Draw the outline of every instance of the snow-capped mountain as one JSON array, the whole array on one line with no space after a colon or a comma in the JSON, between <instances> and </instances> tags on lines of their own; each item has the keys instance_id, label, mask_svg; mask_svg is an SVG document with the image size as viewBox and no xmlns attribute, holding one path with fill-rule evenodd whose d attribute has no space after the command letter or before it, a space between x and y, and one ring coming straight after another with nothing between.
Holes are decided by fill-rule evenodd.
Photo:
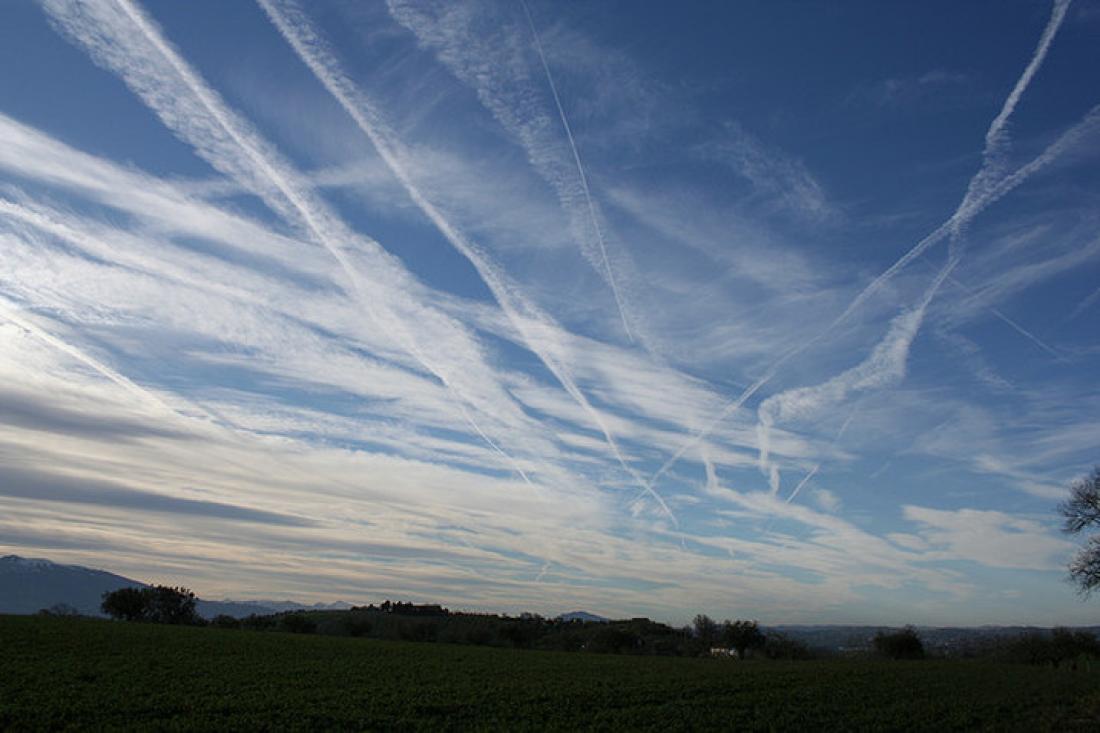
<instances>
[{"instance_id":1,"label":"snow-capped mountain","mask_svg":"<svg viewBox=\"0 0 1100 733\"><path fill-rule=\"evenodd\" d=\"M99 616L103 594L124 587L141 587L145 583L108 572L81 566L59 564L46 559L9 555L0 558L0 614L30 614L64 604L83 615ZM349 604L337 603L308 606L290 601L212 601L199 599L197 603L197 610L202 617L211 618L220 614L242 617L252 614L264 615L283 611L306 609L316 610L348 608Z\"/></svg>"},{"instance_id":2,"label":"snow-capped mountain","mask_svg":"<svg viewBox=\"0 0 1100 733\"><path fill-rule=\"evenodd\" d=\"M140 582L104 571L77 566L59 564L45 559L9 555L0 558L0 613L27 614L62 604L69 606L86 615L100 615L99 606L104 593L124 587L142 586Z\"/></svg>"}]
</instances>

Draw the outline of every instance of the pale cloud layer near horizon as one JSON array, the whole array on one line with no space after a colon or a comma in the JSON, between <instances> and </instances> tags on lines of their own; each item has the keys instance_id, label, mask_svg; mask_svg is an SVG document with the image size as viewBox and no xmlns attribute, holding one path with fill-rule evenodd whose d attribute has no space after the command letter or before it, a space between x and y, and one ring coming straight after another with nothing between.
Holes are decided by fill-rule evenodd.
<instances>
[{"instance_id":1,"label":"pale cloud layer near horizon","mask_svg":"<svg viewBox=\"0 0 1100 733\"><path fill-rule=\"evenodd\" d=\"M1070 482L1100 460L1100 282L1100 17L1089 3L741 4L427 2L164 2L45 0L7 3L0 16L0 551L86 564L149 580L188 584L205 597L428 601L481 610L631 614L683 623L696 612L782 623L1085 623L1095 615L1063 579L1074 541L1060 534L1054 508Z\"/></svg>"}]
</instances>

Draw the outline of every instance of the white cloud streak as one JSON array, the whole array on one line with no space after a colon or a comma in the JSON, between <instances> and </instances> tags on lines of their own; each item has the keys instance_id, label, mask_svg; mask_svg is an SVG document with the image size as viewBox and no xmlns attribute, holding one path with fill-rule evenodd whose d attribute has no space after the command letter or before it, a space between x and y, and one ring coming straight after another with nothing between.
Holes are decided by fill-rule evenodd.
<instances>
[{"instance_id":1,"label":"white cloud streak","mask_svg":"<svg viewBox=\"0 0 1100 733\"><path fill-rule=\"evenodd\" d=\"M633 339L622 296L616 283L615 275L608 257L606 245L595 206L576 142L547 61L543 46L526 0L520 0L534 41L535 47L571 150L588 210L589 216L601 258L605 277L613 293L624 329L629 339Z\"/></svg>"},{"instance_id":2,"label":"white cloud streak","mask_svg":"<svg viewBox=\"0 0 1100 733\"><path fill-rule=\"evenodd\" d=\"M472 27L478 9L474 6L443 5L432 8L399 0L387 0L391 15L414 34L422 44L435 50L440 61L458 78L476 91L479 101L522 146L532 166L555 191L585 257L610 287L625 331L632 340L638 330L630 324L635 320L608 253L605 232L574 137L549 68L541 41L527 7L523 6L541 69L545 76L566 137L568 153L550 131L554 126L533 93L531 74L520 48L520 34L511 26L504 29L505 38L490 42L476 34Z\"/></svg>"},{"instance_id":3,"label":"white cloud streak","mask_svg":"<svg viewBox=\"0 0 1100 733\"><path fill-rule=\"evenodd\" d=\"M615 458L675 524L676 518L662 497L626 461L605 419L581 392L567 366L562 348L553 341L558 325L531 300L524 296L482 248L468 238L454 225L422 194L404 165L402 149L392 131L367 97L342 70L337 60L301 9L289 0L259 0L260 4L281 33L328 91L332 94L370 140L413 200L451 244L471 262L496 299L514 327L522 334L524 342L542 361L602 432Z\"/></svg>"},{"instance_id":4,"label":"white cloud streak","mask_svg":"<svg viewBox=\"0 0 1100 733\"><path fill-rule=\"evenodd\" d=\"M1089 216L1069 210L1087 179L1021 199L993 229L998 237L968 259L964 298L924 276L898 277L898 293L914 298L863 322L828 323L846 305L866 308L885 280L853 298L837 284L850 281L853 265L825 246L867 224L830 218L828 229L794 239L769 229L781 209L785 223L814 221L824 190L798 161L738 128L710 142L728 147L720 161L753 184L714 191L712 170L695 155L699 120L716 108L685 111L672 125L627 110L634 93L616 94L638 70L606 46L555 23L541 36L516 8L491 17L482 6L393 3L344 19L371 18L371 44L354 50L382 62L359 80L295 0L259 0L280 35L261 23L244 35L211 27L196 48L209 52L216 42L258 52L227 74L225 83L307 159L355 150L354 162L308 172L295 165L196 71L208 57L188 58L134 1L43 0L54 25L120 78L154 114L115 117L113 126L27 117L86 148L141 161L112 163L0 113L0 545L171 582L188 582L204 593L262 596L273 589L304 599L402 597L482 609L551 612L580 608L682 621L686 610L818 623L889 620L912 599L933 598L917 622L990 621L967 595L994 586L998 569L1023 570L1018 592L1053 586L1061 549L1051 527L1025 512L1064 494L1061 482L1083 468L1097 439L1088 361L1097 353L1082 336L1033 319L1046 314L1009 298L1063 275L1074 278L1071 309L1096 248ZM998 365L1014 384L994 395L961 395L952 357L911 360L919 329L934 317L945 331L995 306L994 315L1072 357L1044 384L1018 358ZM1067 3L1058 2L1029 65L986 137L983 170L994 172L976 184L931 244L957 240L972 217L1100 132L1098 107L1022 167L1008 171L1010 123L1048 55ZM195 161L131 146L114 127L159 135L157 119L215 169L197 180L153 176L137 165L192 174ZM862 467L888 466L892 487L923 502L985 504L1004 511L883 505ZM639 326L630 306L646 306L643 350L619 342L618 319ZM789 493L745 490L760 467L777 490L780 469L800 479ZM669 482L673 527L637 470ZM71 55L61 60L112 96L114 82ZM994 620L1033 620L1041 603L1008 609ZM670 469L691 446L706 474ZM966 349L1004 333L956 334ZM277 99L258 75L280 73ZM727 404L719 385L735 384L742 397ZM788 368L786 391L763 389ZM377 226L392 254L364 232ZM873 397L915 372L906 388ZM407 253L422 282L392 253ZM298 117L285 100L310 100ZM631 501L631 476L646 498Z\"/></svg>"},{"instance_id":5,"label":"white cloud streak","mask_svg":"<svg viewBox=\"0 0 1100 733\"><path fill-rule=\"evenodd\" d=\"M980 197L990 188L996 184L996 180L1004 174L1008 147L1010 141L1007 128L1009 120L1024 93L1041 66L1071 4L1071 0L1054 0L1050 18L1041 35L1035 52L992 122L986 133L981 170L970 182L963 204ZM964 226L965 221L960 220L956 225L956 233Z\"/></svg>"},{"instance_id":6,"label":"white cloud streak","mask_svg":"<svg viewBox=\"0 0 1100 733\"><path fill-rule=\"evenodd\" d=\"M906 266L932 246L950 237L954 239L969 221L1090 134L1100 125L1100 104L1090 110L1082 120L1061 135L1038 156L994 184L978 187L970 186L954 213L943 223L915 245L892 265L863 288L842 312L824 329L815 336L781 355L757 381L747 387L738 398L725 406L707 428L693 436L651 479L652 483L727 416L738 409L774 375L780 366L827 336ZM1017 84L1002 110L1007 108L1010 113L1037 69L1064 14L1057 4L1048 29L1040 46L1040 51L1021 77L1023 84ZM768 425L762 422L761 466L767 466ZM996 132L992 139L998 141L1007 117L999 115L989 127ZM983 177L990 162L984 160L981 169L971 178L971 182ZM940 275L948 275L958 261L953 257ZM775 486L774 472L768 467L769 482ZM924 307L919 312L923 318ZM1063 6L1063 0L1056 1Z\"/></svg>"},{"instance_id":7,"label":"white cloud streak","mask_svg":"<svg viewBox=\"0 0 1100 733\"><path fill-rule=\"evenodd\" d=\"M167 125L216 168L258 194L272 209L304 228L310 237L325 247L338 262L374 323L398 342L463 401L491 417L517 426L529 421L496 382L477 344L461 325L417 299L418 285L403 266L371 239L351 231L312 191L310 185L245 121L229 109L164 38L152 20L128 0L116 0L115 4L86 5L68 0L42 0L54 21L98 62L118 74ZM356 259L366 260L363 266L356 266Z\"/></svg>"},{"instance_id":8,"label":"white cloud streak","mask_svg":"<svg viewBox=\"0 0 1100 733\"><path fill-rule=\"evenodd\" d=\"M762 472L768 477L773 495L779 488L779 476L777 467L770 459L770 435L772 427L782 421L805 420L839 404L854 394L883 388L900 382L904 379L910 349L923 321L928 305L957 264L957 260L951 260L945 265L925 291L918 303L909 310L893 319L886 334L864 361L821 384L784 391L763 401L758 409L759 464Z\"/></svg>"}]
</instances>

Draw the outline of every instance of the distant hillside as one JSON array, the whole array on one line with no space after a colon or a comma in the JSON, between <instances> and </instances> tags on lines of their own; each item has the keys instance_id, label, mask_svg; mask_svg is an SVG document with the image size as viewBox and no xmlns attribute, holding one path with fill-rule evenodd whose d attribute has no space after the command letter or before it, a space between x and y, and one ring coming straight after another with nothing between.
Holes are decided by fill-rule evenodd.
<instances>
[{"instance_id":1,"label":"distant hillside","mask_svg":"<svg viewBox=\"0 0 1100 733\"><path fill-rule=\"evenodd\" d=\"M607 623L610 619L584 611L572 611L574 612L564 613L557 617L560 621L579 621L586 622Z\"/></svg>"},{"instance_id":2,"label":"distant hillside","mask_svg":"<svg viewBox=\"0 0 1100 733\"><path fill-rule=\"evenodd\" d=\"M100 605L103 594L124 587L141 587L148 584L108 572L74 565L64 565L45 559L10 556L0 557L0 613L13 614L30 614L62 604L73 607L82 615L101 616ZM333 608L346 608L348 604L335 604L308 606L287 601L265 602L210 601L198 599L197 612L206 619L222 614L239 618L254 614L264 615L287 610Z\"/></svg>"},{"instance_id":3,"label":"distant hillside","mask_svg":"<svg viewBox=\"0 0 1100 733\"><path fill-rule=\"evenodd\" d=\"M877 632L885 630L897 630L898 627L829 625L780 625L765 628L765 631L774 631L801 642L814 649L829 650L850 650L855 651L869 649ZM1049 633L1051 629L1028 626L937 627L936 627L918 626L916 630L923 642L926 649L939 653L951 654L956 650L973 644L1000 638L1008 638L1030 633ZM1100 635L1100 627L1092 626L1077 629Z\"/></svg>"},{"instance_id":4,"label":"distant hillside","mask_svg":"<svg viewBox=\"0 0 1100 733\"><path fill-rule=\"evenodd\" d=\"M290 611L333 611L348 610L353 608L353 604L341 601L325 603L304 604L287 600L279 601L263 599L252 601L223 601L237 606L254 609L250 612L259 614L266 613L278 613Z\"/></svg>"},{"instance_id":5,"label":"distant hillside","mask_svg":"<svg viewBox=\"0 0 1100 733\"><path fill-rule=\"evenodd\" d=\"M62 565L43 559L31 559L11 555L0 558L0 613L29 614L60 604L66 604L87 615L100 615L99 607L103 593L125 587L136 587L144 585L137 581L107 572L78 566Z\"/></svg>"}]
</instances>

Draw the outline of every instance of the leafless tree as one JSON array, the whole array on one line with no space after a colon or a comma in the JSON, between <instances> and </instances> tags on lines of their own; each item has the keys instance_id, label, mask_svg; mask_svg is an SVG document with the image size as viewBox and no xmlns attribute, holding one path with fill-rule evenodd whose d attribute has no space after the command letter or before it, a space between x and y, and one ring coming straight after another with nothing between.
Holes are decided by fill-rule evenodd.
<instances>
[{"instance_id":1,"label":"leafless tree","mask_svg":"<svg viewBox=\"0 0 1100 733\"><path fill-rule=\"evenodd\" d=\"M1100 467L1095 467L1089 475L1073 482L1070 488L1070 497L1059 505L1059 512L1064 517L1063 529L1066 533L1076 534L1093 527L1100 529ZM1091 536L1069 564L1069 578L1086 597L1100 585L1100 534Z\"/></svg>"}]
</instances>

